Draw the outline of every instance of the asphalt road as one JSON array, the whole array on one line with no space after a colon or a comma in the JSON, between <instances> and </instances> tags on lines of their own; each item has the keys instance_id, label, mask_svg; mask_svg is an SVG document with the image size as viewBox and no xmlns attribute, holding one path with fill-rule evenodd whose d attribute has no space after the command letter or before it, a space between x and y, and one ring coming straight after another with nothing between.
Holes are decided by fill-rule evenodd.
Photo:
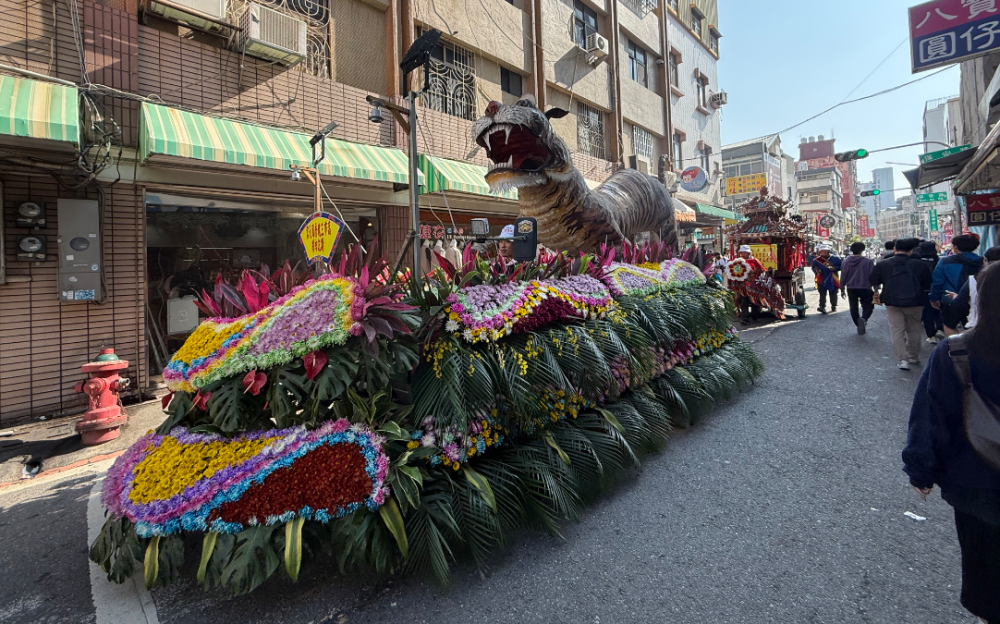
<instances>
[{"instance_id":1,"label":"asphalt road","mask_svg":"<svg viewBox=\"0 0 1000 624\"><path fill-rule=\"evenodd\" d=\"M925 503L910 489L899 465L908 411L919 371L899 372L891 355L884 310L878 308L866 337L857 336L846 312L751 329L742 336L759 350L768 371L753 390L722 406L693 429L677 434L662 455L649 458L643 470L566 529L564 540L528 533L496 559L492 574L484 580L468 567L456 570L446 591L419 577L384 582L342 577L321 561L306 562L299 584L274 579L250 596L237 598L205 592L188 581L152 593L159 623L265 623L524 622L819 623L823 622L968 624L974 620L959 605L960 570L951 509L935 494ZM0 572L0 622L95 622L86 554L86 507L93 476L79 475L13 492L0 491ZM920 522L903 515L908 510L926 518ZM190 551L188 564L197 565L197 552Z\"/></svg>"}]
</instances>

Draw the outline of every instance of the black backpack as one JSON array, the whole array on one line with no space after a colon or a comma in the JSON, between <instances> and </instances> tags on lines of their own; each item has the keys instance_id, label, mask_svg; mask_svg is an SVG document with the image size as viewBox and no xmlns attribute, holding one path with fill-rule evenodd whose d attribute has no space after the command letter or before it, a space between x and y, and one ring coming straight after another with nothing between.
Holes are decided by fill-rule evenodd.
<instances>
[{"instance_id":1,"label":"black backpack","mask_svg":"<svg viewBox=\"0 0 1000 624\"><path fill-rule=\"evenodd\" d=\"M987 398L982 396L972 385L971 372L966 341L967 334L959 334L948 339L950 357L963 388L963 423L967 438L975 451L986 463L996 470L1000 472L1000 407Z\"/></svg>"},{"instance_id":2,"label":"black backpack","mask_svg":"<svg viewBox=\"0 0 1000 624\"><path fill-rule=\"evenodd\" d=\"M924 292L916 276L909 265L911 260L907 257L900 257L899 261L893 261L891 272L886 282L886 287L889 296L884 299L883 303L894 306L909 307L922 305Z\"/></svg>"}]
</instances>

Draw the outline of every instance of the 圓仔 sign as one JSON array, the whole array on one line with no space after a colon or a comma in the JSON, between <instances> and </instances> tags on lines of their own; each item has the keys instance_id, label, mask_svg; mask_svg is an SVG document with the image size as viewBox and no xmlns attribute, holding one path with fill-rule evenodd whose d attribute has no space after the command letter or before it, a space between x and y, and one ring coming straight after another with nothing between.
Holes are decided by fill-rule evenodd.
<instances>
[{"instance_id":1,"label":"\u5713\u4ed4 sign","mask_svg":"<svg viewBox=\"0 0 1000 624\"><path fill-rule=\"evenodd\" d=\"M918 194L916 197L916 204L948 201L948 196L947 192L940 192L936 193Z\"/></svg>"},{"instance_id":2,"label":"\u5713\u4ed4 sign","mask_svg":"<svg viewBox=\"0 0 1000 624\"><path fill-rule=\"evenodd\" d=\"M761 188L767 185L767 173L757 173L748 175L732 177L726 179L726 195L735 195L759 192Z\"/></svg>"},{"instance_id":3,"label":"\u5713\u4ed4 sign","mask_svg":"<svg viewBox=\"0 0 1000 624\"><path fill-rule=\"evenodd\" d=\"M693 166L684 170L681 174L680 185L685 191L696 192L704 188L707 184L707 175L701 167Z\"/></svg>"},{"instance_id":4,"label":"\u5713\u4ed4 sign","mask_svg":"<svg viewBox=\"0 0 1000 624\"><path fill-rule=\"evenodd\" d=\"M317 259L321 259L326 262L330 262L337 247L339 239L344 227L344 223L334 216L325 212L316 212L308 217L298 229L298 235L308 261L310 265Z\"/></svg>"},{"instance_id":5,"label":"\u5713\u4ed4 sign","mask_svg":"<svg viewBox=\"0 0 1000 624\"><path fill-rule=\"evenodd\" d=\"M927 153L920 156L920 164L925 164L937 160L971 149L971 145L964 145L950 148Z\"/></svg>"},{"instance_id":6,"label":"\u5713\u4ed4 sign","mask_svg":"<svg viewBox=\"0 0 1000 624\"><path fill-rule=\"evenodd\" d=\"M996 0L933 0L908 8L911 51L911 67L913 73L956 63L986 54L1000 47L1000 8Z\"/></svg>"}]
</instances>

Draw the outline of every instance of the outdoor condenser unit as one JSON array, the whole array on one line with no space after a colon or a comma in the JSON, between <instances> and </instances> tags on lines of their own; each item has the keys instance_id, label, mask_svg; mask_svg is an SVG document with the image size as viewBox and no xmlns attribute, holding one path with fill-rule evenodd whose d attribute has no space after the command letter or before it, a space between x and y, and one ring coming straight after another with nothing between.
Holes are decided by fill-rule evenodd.
<instances>
[{"instance_id":1,"label":"outdoor condenser unit","mask_svg":"<svg viewBox=\"0 0 1000 624\"><path fill-rule=\"evenodd\" d=\"M281 63L289 66L297 64L307 57L307 26L305 21L255 3L249 3L241 19L241 43L245 53L260 58Z\"/></svg>"},{"instance_id":2,"label":"outdoor condenser unit","mask_svg":"<svg viewBox=\"0 0 1000 624\"><path fill-rule=\"evenodd\" d=\"M226 21L226 0L151 0L145 0L141 7L144 14L150 14L206 32L225 35L231 32L231 28L212 20Z\"/></svg>"}]
</instances>

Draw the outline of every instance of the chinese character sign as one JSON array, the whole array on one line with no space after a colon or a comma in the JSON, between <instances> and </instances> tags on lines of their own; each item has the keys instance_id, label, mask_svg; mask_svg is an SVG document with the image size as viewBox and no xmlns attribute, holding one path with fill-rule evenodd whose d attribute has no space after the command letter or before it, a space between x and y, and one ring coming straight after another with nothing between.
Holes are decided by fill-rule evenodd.
<instances>
[{"instance_id":1,"label":"chinese character sign","mask_svg":"<svg viewBox=\"0 0 1000 624\"><path fill-rule=\"evenodd\" d=\"M972 226L1000 225L1000 193L990 193L992 194L973 195L965 196L964 199L968 216L968 224Z\"/></svg>"},{"instance_id":2,"label":"chinese character sign","mask_svg":"<svg viewBox=\"0 0 1000 624\"><path fill-rule=\"evenodd\" d=\"M777 270L777 244L752 244L750 246L753 257L760 261L765 269L773 269Z\"/></svg>"},{"instance_id":3,"label":"chinese character sign","mask_svg":"<svg viewBox=\"0 0 1000 624\"><path fill-rule=\"evenodd\" d=\"M762 187L767 185L767 174L763 173L754 174L729 178L726 179L726 195L735 195L753 193L759 192Z\"/></svg>"},{"instance_id":4,"label":"chinese character sign","mask_svg":"<svg viewBox=\"0 0 1000 624\"><path fill-rule=\"evenodd\" d=\"M318 212L313 214L303 222L298 231L298 235L308 261L311 265L317 258L327 262L331 261L344 226L343 222L327 212Z\"/></svg>"},{"instance_id":5,"label":"chinese character sign","mask_svg":"<svg viewBox=\"0 0 1000 624\"><path fill-rule=\"evenodd\" d=\"M928 216L929 232L937 232L939 229L938 213L936 209L932 209L928 211Z\"/></svg>"},{"instance_id":6,"label":"chinese character sign","mask_svg":"<svg viewBox=\"0 0 1000 624\"><path fill-rule=\"evenodd\" d=\"M995 0L934 0L910 8L909 12L912 67L914 73L932 68L955 63L985 54L1000 47L1000 8Z\"/></svg>"}]
</instances>

